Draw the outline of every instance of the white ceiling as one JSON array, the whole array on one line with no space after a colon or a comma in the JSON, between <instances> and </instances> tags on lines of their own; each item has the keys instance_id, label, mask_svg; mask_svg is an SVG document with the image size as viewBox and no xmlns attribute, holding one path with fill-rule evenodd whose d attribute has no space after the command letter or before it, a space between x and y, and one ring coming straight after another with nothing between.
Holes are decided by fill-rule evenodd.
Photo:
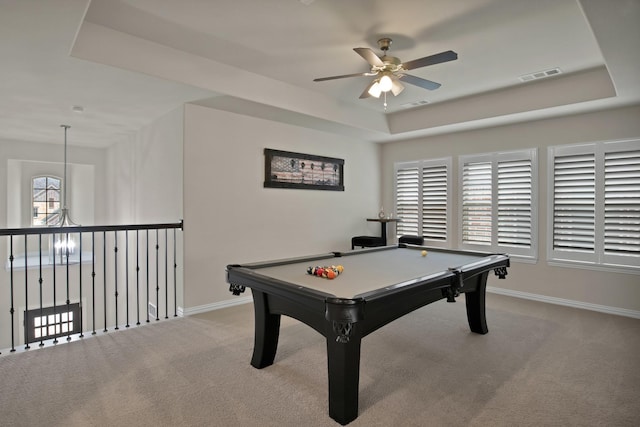
<instances>
[{"instance_id":1,"label":"white ceiling","mask_svg":"<svg viewBox=\"0 0 640 427\"><path fill-rule=\"evenodd\" d=\"M144 125L187 102L381 142L471 128L640 103L640 0L339 0L180 0L0 0L0 139L61 143L63 133L59 124L70 124L69 145L105 146L128 137ZM369 71L369 66L352 48L369 47L379 53L376 41L383 36L394 39L389 54L406 61L449 50L457 51L459 60L413 70L409 73L443 84L432 92L410 85L397 97L389 96L385 112L382 98L357 99L372 78L358 77L314 83L313 78ZM519 76L559 67L561 75L522 84ZM423 107L405 108L416 102L429 102ZM73 113L72 106L83 106L84 113Z\"/></svg>"}]
</instances>

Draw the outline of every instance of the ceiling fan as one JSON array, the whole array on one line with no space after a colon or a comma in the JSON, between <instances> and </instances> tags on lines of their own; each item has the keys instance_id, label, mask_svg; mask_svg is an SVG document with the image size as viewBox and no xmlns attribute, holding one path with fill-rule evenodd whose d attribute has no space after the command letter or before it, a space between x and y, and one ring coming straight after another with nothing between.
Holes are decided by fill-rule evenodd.
<instances>
[{"instance_id":1,"label":"ceiling fan","mask_svg":"<svg viewBox=\"0 0 640 427\"><path fill-rule=\"evenodd\" d=\"M354 48L354 51L364 58L371 66L371 70L367 72L320 78L313 79L316 82L362 76L372 76L376 77L365 89L360 96L360 100L371 96L379 98L382 93L392 92L395 97L403 91L404 87L400 81L421 87L428 90L435 90L442 84L404 73L414 69L458 59L457 53L450 50L429 56L402 63L398 58L386 55L392 42L391 38L380 38L378 42L379 47L383 52L383 56L378 56L369 48Z\"/></svg>"}]
</instances>

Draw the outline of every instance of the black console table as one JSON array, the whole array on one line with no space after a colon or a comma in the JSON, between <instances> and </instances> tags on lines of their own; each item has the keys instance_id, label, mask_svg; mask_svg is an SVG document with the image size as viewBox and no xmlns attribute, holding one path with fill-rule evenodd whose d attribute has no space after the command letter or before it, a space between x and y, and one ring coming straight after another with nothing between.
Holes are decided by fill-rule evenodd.
<instances>
[{"instance_id":1,"label":"black console table","mask_svg":"<svg viewBox=\"0 0 640 427\"><path fill-rule=\"evenodd\" d=\"M381 225L381 236L356 236L352 238L352 249L358 246L361 247L372 247L387 246L387 223L392 223L399 222L399 219L383 218L367 218L367 221L372 222L379 222Z\"/></svg>"},{"instance_id":2,"label":"black console table","mask_svg":"<svg viewBox=\"0 0 640 427\"><path fill-rule=\"evenodd\" d=\"M386 246L387 244L387 223L395 223L399 222L399 219L385 218L367 218L367 221L372 222L379 222L381 225L381 237L383 245L381 246Z\"/></svg>"}]
</instances>

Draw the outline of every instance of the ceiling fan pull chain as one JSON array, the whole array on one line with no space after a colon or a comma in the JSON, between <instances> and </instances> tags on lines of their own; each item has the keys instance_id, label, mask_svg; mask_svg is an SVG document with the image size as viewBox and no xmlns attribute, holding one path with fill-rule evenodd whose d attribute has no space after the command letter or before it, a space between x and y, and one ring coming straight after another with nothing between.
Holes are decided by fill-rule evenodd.
<instances>
[{"instance_id":1,"label":"ceiling fan pull chain","mask_svg":"<svg viewBox=\"0 0 640 427\"><path fill-rule=\"evenodd\" d=\"M384 92L384 111L386 111L387 107L387 92Z\"/></svg>"}]
</instances>

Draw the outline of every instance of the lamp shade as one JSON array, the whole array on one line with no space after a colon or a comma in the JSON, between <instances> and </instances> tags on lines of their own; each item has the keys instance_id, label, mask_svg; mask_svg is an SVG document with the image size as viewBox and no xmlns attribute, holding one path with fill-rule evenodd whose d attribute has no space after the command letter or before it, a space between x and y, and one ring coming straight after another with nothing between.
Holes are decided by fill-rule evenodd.
<instances>
[{"instance_id":1,"label":"lamp shade","mask_svg":"<svg viewBox=\"0 0 640 427\"><path fill-rule=\"evenodd\" d=\"M391 90L392 86L392 80L390 76L385 74L381 77L379 82L380 90L383 92L387 92Z\"/></svg>"},{"instance_id":2,"label":"lamp shade","mask_svg":"<svg viewBox=\"0 0 640 427\"><path fill-rule=\"evenodd\" d=\"M381 86L379 82L376 81L369 89L368 91L369 95L370 95L376 98L379 98L382 92Z\"/></svg>"}]
</instances>

